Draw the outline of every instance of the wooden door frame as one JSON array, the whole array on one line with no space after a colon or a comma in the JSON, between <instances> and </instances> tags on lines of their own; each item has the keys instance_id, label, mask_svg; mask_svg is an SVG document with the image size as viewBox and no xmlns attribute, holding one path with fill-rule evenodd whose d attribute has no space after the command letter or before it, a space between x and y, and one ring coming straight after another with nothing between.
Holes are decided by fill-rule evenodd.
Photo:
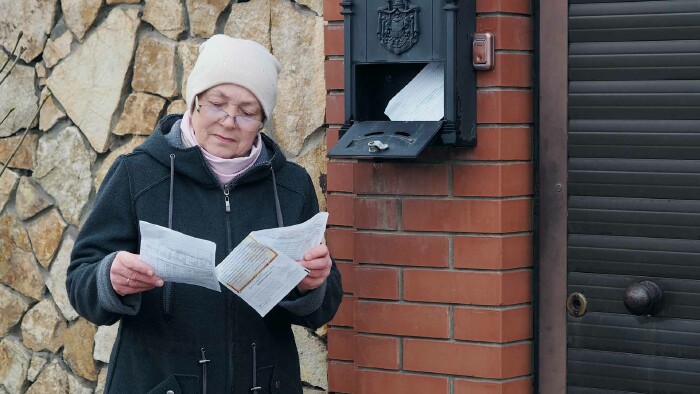
<instances>
[{"instance_id":1,"label":"wooden door frame","mask_svg":"<svg viewBox=\"0 0 700 394\"><path fill-rule=\"evenodd\" d=\"M567 253L567 189L568 57L568 0L540 0L534 2L537 16L536 41L538 94L536 154L537 165L538 195L536 266L537 279L536 298L536 360L537 392L541 394L561 394L566 392L566 366L567 356L566 341Z\"/></svg>"}]
</instances>

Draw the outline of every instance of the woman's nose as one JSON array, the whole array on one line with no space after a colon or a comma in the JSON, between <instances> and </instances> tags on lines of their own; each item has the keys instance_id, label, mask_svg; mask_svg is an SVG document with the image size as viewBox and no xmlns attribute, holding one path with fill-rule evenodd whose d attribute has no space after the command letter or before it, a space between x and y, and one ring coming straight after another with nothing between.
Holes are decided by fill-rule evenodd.
<instances>
[{"instance_id":1,"label":"woman's nose","mask_svg":"<svg viewBox=\"0 0 700 394\"><path fill-rule=\"evenodd\" d=\"M228 114L227 115L220 123L225 126L232 127L236 127L238 126L238 122L237 121L236 116Z\"/></svg>"}]
</instances>

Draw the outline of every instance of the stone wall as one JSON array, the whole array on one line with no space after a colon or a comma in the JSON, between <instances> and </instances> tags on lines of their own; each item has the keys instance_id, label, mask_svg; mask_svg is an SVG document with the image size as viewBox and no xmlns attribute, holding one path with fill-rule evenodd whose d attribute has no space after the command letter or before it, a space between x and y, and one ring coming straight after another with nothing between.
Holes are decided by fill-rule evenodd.
<instances>
[{"instance_id":1,"label":"stone wall","mask_svg":"<svg viewBox=\"0 0 700 394\"><path fill-rule=\"evenodd\" d=\"M28 47L7 81L0 86L0 119L12 108L16 109L0 127L0 161L6 160L44 96L52 93L19 151L0 180L0 393L81 393L102 392L109 355L117 327L96 327L76 314L67 301L65 278L70 252L81 223L90 212L92 199L112 161L141 143L162 114L183 112L186 77L196 58L199 44L215 32L255 40L269 48L282 64L279 101L268 133L279 142L290 159L306 166L316 185L321 206L325 210L325 138L324 131L325 99L322 0L254 0L239 3L223 0L27 0L0 2L0 65L9 57L18 31L25 32L20 45ZM316 333L296 330L302 361L302 377L308 392L326 391L325 329Z\"/></svg>"}]
</instances>

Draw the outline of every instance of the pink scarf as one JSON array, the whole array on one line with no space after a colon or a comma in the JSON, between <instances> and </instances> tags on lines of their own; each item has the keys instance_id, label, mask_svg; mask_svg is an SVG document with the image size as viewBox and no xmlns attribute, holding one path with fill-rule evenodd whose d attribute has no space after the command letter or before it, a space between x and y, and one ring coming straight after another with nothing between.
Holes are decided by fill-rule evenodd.
<instances>
[{"instance_id":1,"label":"pink scarf","mask_svg":"<svg viewBox=\"0 0 700 394\"><path fill-rule=\"evenodd\" d=\"M254 142L250 153L248 156L229 159L220 158L211 154L200 146L202 152L212 171L221 184L227 184L238 175L249 168L257 161L262 149L262 142L259 134ZM184 114L180 125L182 132L181 137L185 147L199 146L197 142L195 138L195 132L192 126L190 110L187 110Z\"/></svg>"}]
</instances>

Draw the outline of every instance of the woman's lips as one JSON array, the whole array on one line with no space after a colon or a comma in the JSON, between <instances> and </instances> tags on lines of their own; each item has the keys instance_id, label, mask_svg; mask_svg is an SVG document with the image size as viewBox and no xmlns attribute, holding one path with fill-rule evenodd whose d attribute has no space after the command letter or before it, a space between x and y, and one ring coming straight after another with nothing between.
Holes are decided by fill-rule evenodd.
<instances>
[{"instance_id":1,"label":"woman's lips","mask_svg":"<svg viewBox=\"0 0 700 394\"><path fill-rule=\"evenodd\" d=\"M229 138L224 137L220 135L215 134L215 137L221 141L224 142L236 142L236 140Z\"/></svg>"}]
</instances>

